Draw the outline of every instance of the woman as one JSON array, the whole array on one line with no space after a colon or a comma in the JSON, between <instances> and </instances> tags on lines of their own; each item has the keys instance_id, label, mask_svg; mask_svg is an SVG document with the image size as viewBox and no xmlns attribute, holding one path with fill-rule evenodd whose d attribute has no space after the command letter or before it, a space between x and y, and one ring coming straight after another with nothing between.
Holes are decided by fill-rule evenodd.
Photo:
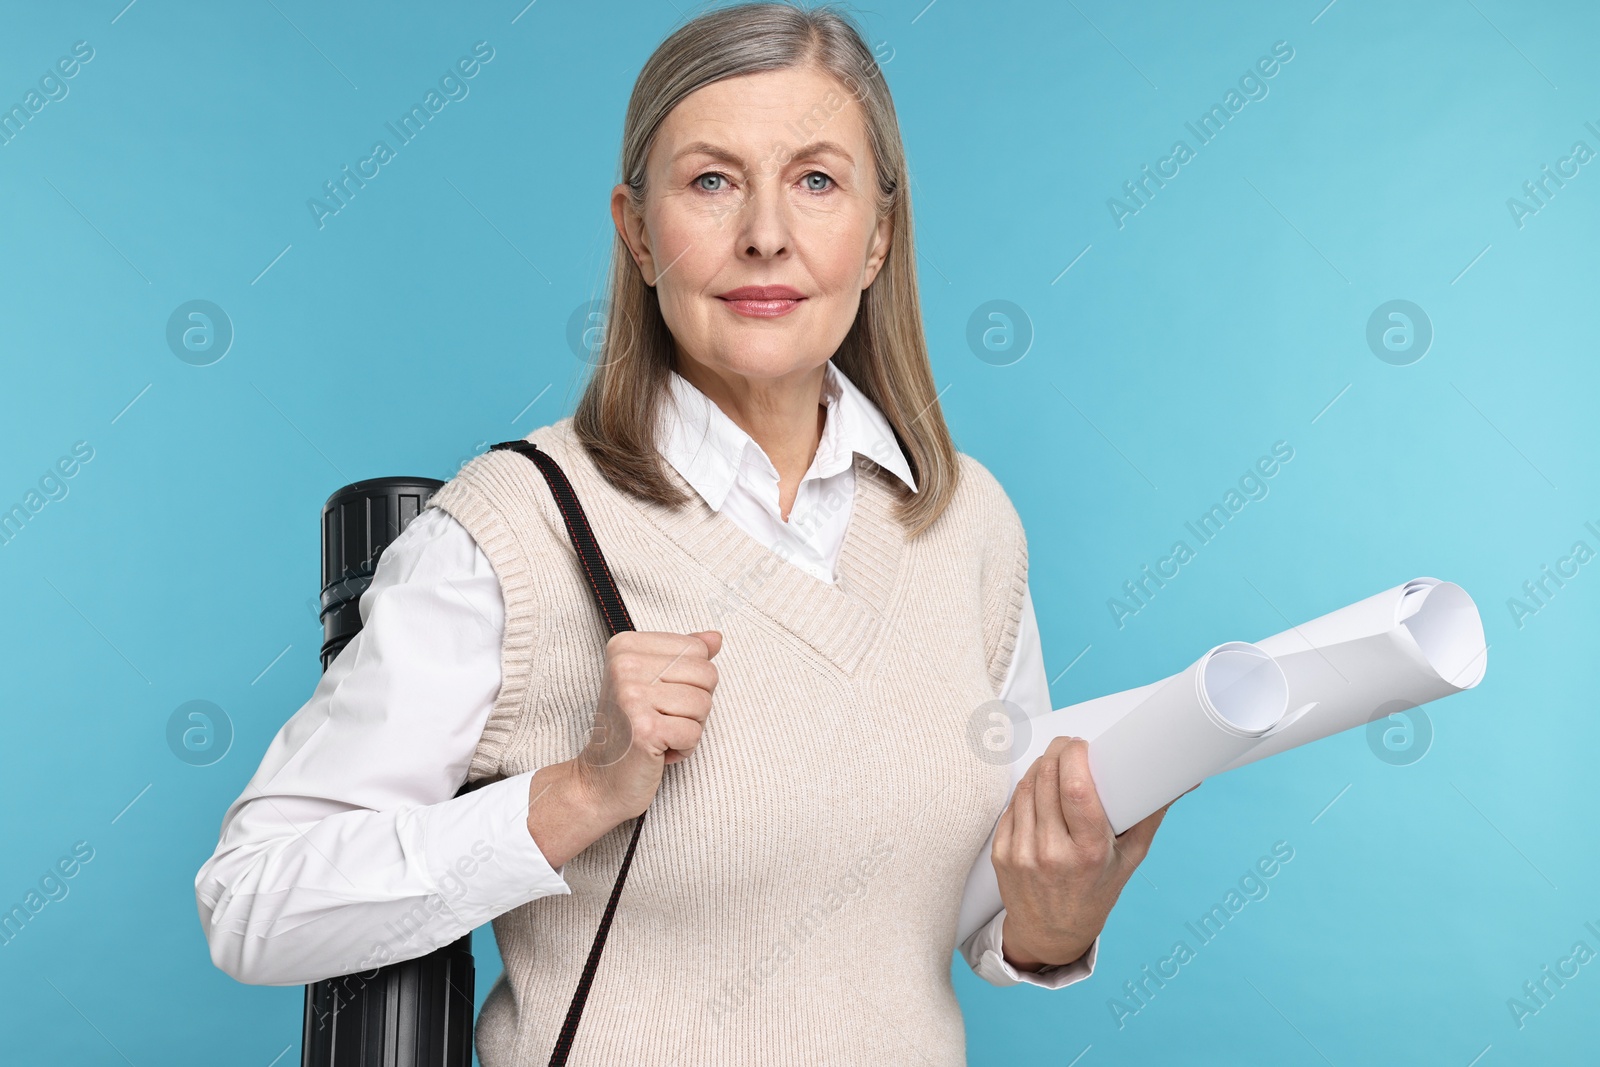
<instances>
[{"instance_id":1,"label":"woman","mask_svg":"<svg viewBox=\"0 0 1600 1067\"><path fill-rule=\"evenodd\" d=\"M636 624L608 641L548 486L525 458L500 450L472 459L389 548L361 605L365 626L273 743L195 884L215 962L242 981L297 984L420 955L491 919L505 965L476 1026L485 1067L545 1062L638 814L651 811L573 1051L579 1063L965 1063L965 1038L948 966L965 875L990 832L1005 910L960 949L989 982L1063 987L1092 971L1100 929L1166 810L1115 838L1094 793L1082 740L1058 740L1030 769L1008 805L1008 768L968 739L999 698L1037 714L1050 706L1027 578L1027 545L1015 508L984 466L955 450L942 419L920 324L906 162L888 88L853 24L835 11L756 3L702 14L666 39L640 73L626 114L608 328L577 412L528 435L569 474ZM463 780L491 783L454 799Z\"/></svg>"}]
</instances>

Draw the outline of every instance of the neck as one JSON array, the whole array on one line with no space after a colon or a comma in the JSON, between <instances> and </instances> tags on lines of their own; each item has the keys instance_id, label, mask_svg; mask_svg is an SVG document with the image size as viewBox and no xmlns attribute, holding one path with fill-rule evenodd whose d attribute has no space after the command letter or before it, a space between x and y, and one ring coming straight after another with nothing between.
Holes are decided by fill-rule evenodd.
<instances>
[{"instance_id":1,"label":"neck","mask_svg":"<svg viewBox=\"0 0 1600 1067\"><path fill-rule=\"evenodd\" d=\"M826 410L821 401L826 365L807 368L785 376L754 378L713 368L687 357L679 351L675 370L705 395L760 446L779 473L780 512L786 521L800 482L815 457L825 424Z\"/></svg>"}]
</instances>

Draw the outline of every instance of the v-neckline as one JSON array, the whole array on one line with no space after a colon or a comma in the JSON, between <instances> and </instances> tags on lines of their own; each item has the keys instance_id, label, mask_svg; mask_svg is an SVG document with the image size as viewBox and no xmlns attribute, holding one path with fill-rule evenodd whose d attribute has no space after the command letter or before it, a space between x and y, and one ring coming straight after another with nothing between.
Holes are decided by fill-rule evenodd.
<instances>
[{"instance_id":1,"label":"v-neckline","mask_svg":"<svg viewBox=\"0 0 1600 1067\"><path fill-rule=\"evenodd\" d=\"M670 463L661 464L671 482L688 494L689 501L678 509L628 496L628 500L692 560L726 587L726 601L711 605L716 616L739 610L741 602L808 642L847 675L853 674L874 642L893 597L905 559L905 529L894 516L894 475L860 453L852 454L855 490L832 584L818 578L747 533L723 511L713 509ZM562 436L569 449L582 454L587 473L601 482L605 481L571 433ZM716 628L718 620L711 618L705 627Z\"/></svg>"}]
</instances>

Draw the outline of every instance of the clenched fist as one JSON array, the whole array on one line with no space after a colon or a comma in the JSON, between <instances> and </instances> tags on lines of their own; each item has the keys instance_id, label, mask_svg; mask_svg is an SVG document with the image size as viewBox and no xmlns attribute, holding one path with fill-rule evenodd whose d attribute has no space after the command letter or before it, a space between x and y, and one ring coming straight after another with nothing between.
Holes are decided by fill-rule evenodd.
<instances>
[{"instance_id":1,"label":"clenched fist","mask_svg":"<svg viewBox=\"0 0 1600 1067\"><path fill-rule=\"evenodd\" d=\"M560 866L614 826L645 811L657 793L665 766L686 759L699 743L719 675L711 660L721 648L722 636L717 630L690 633L623 631L607 641L602 683L589 742L575 759L538 770L530 785L529 830L551 866Z\"/></svg>"},{"instance_id":2,"label":"clenched fist","mask_svg":"<svg viewBox=\"0 0 1600 1067\"><path fill-rule=\"evenodd\" d=\"M711 660L721 648L721 632L706 631L689 634L626 631L615 635L607 642L603 679L590 741L577 759L578 774L600 805L619 815L618 821L642 814L659 789L664 766L684 760L699 743L719 675Z\"/></svg>"}]
</instances>

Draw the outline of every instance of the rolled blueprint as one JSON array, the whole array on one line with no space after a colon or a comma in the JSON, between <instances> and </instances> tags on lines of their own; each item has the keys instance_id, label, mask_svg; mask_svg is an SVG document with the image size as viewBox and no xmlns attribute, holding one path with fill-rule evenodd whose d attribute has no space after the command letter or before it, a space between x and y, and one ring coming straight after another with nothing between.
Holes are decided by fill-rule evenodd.
<instances>
[{"instance_id":1,"label":"rolled blueprint","mask_svg":"<svg viewBox=\"0 0 1600 1067\"><path fill-rule=\"evenodd\" d=\"M1485 674L1487 649L1481 619L1473 599L1457 584L1423 576L1255 643L1276 659L1288 679L1291 705L1314 704L1308 712L1270 737L1264 737L1224 767L1226 771L1350 728L1362 726L1386 713L1411 708L1476 686Z\"/></svg>"},{"instance_id":2,"label":"rolled blueprint","mask_svg":"<svg viewBox=\"0 0 1600 1067\"><path fill-rule=\"evenodd\" d=\"M1288 685L1283 672L1269 655L1250 643L1229 642L1209 650L1185 670L1159 682L1042 715L1030 722L1030 741L1025 752L1010 764L1013 788L1055 737L1095 735L1089 746L1089 767L1102 805L1115 834L1124 831L1286 725ZM958 941L962 941L1001 910L1001 899L991 860L993 831L970 873L958 924Z\"/></svg>"}]
</instances>

